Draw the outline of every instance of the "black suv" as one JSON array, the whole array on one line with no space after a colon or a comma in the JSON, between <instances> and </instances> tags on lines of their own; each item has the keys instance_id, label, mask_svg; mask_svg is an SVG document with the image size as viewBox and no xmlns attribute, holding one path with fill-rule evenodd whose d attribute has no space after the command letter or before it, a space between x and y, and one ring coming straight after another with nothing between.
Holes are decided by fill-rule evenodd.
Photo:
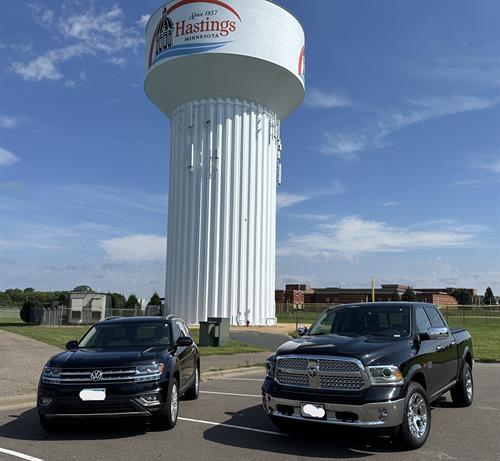
<instances>
[{"instance_id":1,"label":"black suv","mask_svg":"<svg viewBox=\"0 0 500 461\"><path fill-rule=\"evenodd\" d=\"M199 391L200 372L199 351L190 334L186 323L175 316L161 317L112 318L100 322L89 329L80 341L69 341L66 346L67 350L52 357L44 368L39 381L37 407L41 425L46 430L54 430L61 419L91 417L141 417L149 419L154 427L161 429L169 429L175 426L178 414L179 398L197 399Z\"/></svg>"}]
</instances>

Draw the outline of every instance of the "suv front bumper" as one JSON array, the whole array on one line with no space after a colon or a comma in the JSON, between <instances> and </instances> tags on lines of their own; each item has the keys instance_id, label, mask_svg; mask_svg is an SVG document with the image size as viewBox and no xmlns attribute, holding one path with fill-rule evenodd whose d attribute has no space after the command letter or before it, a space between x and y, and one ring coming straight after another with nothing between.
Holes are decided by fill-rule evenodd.
<instances>
[{"instance_id":1,"label":"suv front bumper","mask_svg":"<svg viewBox=\"0 0 500 461\"><path fill-rule=\"evenodd\" d=\"M366 403L358 405L314 402L309 402L306 400L294 400L274 397L267 393L263 392L263 405L265 410L268 415L295 420L312 421L323 423L357 427L365 428L392 427L398 426L402 424L404 415L405 399L400 399L386 402ZM301 408L304 403L322 404L326 412L325 418L320 419L305 417L302 415Z\"/></svg>"}]
</instances>

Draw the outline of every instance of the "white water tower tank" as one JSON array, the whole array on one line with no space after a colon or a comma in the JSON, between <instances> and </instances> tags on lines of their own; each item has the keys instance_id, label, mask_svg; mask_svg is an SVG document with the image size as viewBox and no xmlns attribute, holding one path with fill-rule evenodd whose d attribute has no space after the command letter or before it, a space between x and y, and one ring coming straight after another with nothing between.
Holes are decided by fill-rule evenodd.
<instances>
[{"instance_id":1,"label":"white water tower tank","mask_svg":"<svg viewBox=\"0 0 500 461\"><path fill-rule=\"evenodd\" d=\"M163 6L153 13L146 27L146 66L145 89L148 96L171 120L171 147L168 210L166 287L166 309L193 324L211 317L228 317L232 323L271 324L275 322L275 303L276 189L280 168L280 121L302 103L304 96L304 32L298 20L279 5L267 0L176 0Z\"/></svg>"}]
</instances>

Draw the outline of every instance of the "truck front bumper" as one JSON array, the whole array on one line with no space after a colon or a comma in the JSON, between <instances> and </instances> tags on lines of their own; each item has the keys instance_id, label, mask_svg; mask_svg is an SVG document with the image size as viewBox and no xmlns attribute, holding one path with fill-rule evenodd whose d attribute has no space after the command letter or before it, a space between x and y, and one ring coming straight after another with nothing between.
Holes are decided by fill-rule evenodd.
<instances>
[{"instance_id":1,"label":"truck front bumper","mask_svg":"<svg viewBox=\"0 0 500 461\"><path fill-rule=\"evenodd\" d=\"M279 417L296 420L309 421L313 421L322 423L358 427L363 428L394 427L402 424L404 415L405 399L401 399L384 402L368 403L357 405L330 403L322 403L326 413L325 417L321 419L306 417L302 415L302 405L309 403L317 405L319 402L309 402L306 400L293 400L274 397L264 392L263 395L263 405L267 414L271 416Z\"/></svg>"}]
</instances>

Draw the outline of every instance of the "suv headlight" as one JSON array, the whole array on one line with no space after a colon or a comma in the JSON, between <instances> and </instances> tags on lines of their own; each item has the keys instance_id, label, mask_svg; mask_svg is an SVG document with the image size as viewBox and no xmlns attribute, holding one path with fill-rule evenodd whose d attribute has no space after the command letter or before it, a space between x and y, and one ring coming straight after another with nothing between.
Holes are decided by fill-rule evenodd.
<instances>
[{"instance_id":1,"label":"suv headlight","mask_svg":"<svg viewBox=\"0 0 500 461\"><path fill-rule=\"evenodd\" d=\"M134 380L135 382L139 382L159 380L164 369L164 364L152 363L154 364L140 365L136 367L136 372Z\"/></svg>"},{"instance_id":2,"label":"suv headlight","mask_svg":"<svg viewBox=\"0 0 500 461\"><path fill-rule=\"evenodd\" d=\"M42 373L42 382L45 383L60 384L61 369L47 366L45 366Z\"/></svg>"},{"instance_id":3,"label":"suv headlight","mask_svg":"<svg viewBox=\"0 0 500 461\"><path fill-rule=\"evenodd\" d=\"M369 373L370 379L372 385L402 385L404 382L404 377L402 373L397 366L389 365L385 365L381 366L371 366L367 367Z\"/></svg>"},{"instance_id":4,"label":"suv headlight","mask_svg":"<svg viewBox=\"0 0 500 461\"><path fill-rule=\"evenodd\" d=\"M274 379L275 367L275 356L273 355L266 360L266 376L269 378Z\"/></svg>"}]
</instances>

